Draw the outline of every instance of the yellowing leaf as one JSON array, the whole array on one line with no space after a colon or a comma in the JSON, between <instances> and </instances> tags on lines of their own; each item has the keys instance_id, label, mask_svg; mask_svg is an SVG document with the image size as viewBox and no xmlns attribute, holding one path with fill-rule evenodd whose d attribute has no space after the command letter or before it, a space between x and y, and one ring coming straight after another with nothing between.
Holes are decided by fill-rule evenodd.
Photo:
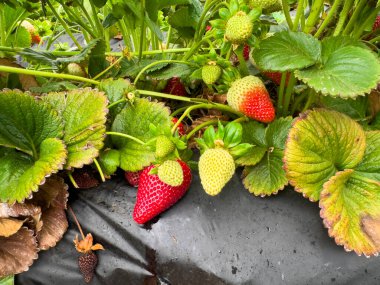
<instances>
[{"instance_id":1,"label":"yellowing leaf","mask_svg":"<svg viewBox=\"0 0 380 285\"><path fill-rule=\"evenodd\" d=\"M7 237L8 237L16 233L22 226L24 222L24 221L11 218L0 218L0 236Z\"/></svg>"}]
</instances>

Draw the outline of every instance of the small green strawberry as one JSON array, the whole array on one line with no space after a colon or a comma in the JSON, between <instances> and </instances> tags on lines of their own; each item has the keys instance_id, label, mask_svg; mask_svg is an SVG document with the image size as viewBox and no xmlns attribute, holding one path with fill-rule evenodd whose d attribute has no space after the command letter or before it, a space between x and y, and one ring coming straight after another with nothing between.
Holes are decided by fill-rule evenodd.
<instances>
[{"instance_id":1,"label":"small green strawberry","mask_svg":"<svg viewBox=\"0 0 380 285\"><path fill-rule=\"evenodd\" d=\"M174 187L179 186L183 183L184 176L183 175L183 171L181 165L176 161L171 160L167 160L162 164L158 167L158 176L161 181L169 185Z\"/></svg>"},{"instance_id":2,"label":"small green strawberry","mask_svg":"<svg viewBox=\"0 0 380 285\"><path fill-rule=\"evenodd\" d=\"M66 68L66 72L71 75L83 77L85 77L87 76L85 71L82 66L77 63L69 63Z\"/></svg>"},{"instance_id":3,"label":"small green strawberry","mask_svg":"<svg viewBox=\"0 0 380 285\"><path fill-rule=\"evenodd\" d=\"M222 73L222 71L221 67L214 62L210 61L208 64L203 66L202 69L202 80L207 84L214 84L220 77Z\"/></svg>"},{"instance_id":4,"label":"small green strawberry","mask_svg":"<svg viewBox=\"0 0 380 285\"><path fill-rule=\"evenodd\" d=\"M164 135L161 135L157 137L156 144L156 151L155 153L157 158L164 158L175 150L175 145L171 139Z\"/></svg>"},{"instance_id":5,"label":"small green strawberry","mask_svg":"<svg viewBox=\"0 0 380 285\"><path fill-rule=\"evenodd\" d=\"M228 103L233 109L243 113L248 117L260 122L269 123L275 119L275 110L272 103L268 92L265 86L262 81L258 77L252 76L246 76L245 78L239 79L232 83L232 85L227 93L227 99Z\"/></svg>"},{"instance_id":6,"label":"small green strawberry","mask_svg":"<svg viewBox=\"0 0 380 285\"><path fill-rule=\"evenodd\" d=\"M282 4L281 0L249 0L249 6L253 8L260 8L262 9L264 13L270 13L274 12L279 11L282 9Z\"/></svg>"},{"instance_id":7,"label":"small green strawberry","mask_svg":"<svg viewBox=\"0 0 380 285\"><path fill-rule=\"evenodd\" d=\"M225 39L233 44L240 45L238 44L243 44L251 37L253 30L253 23L251 17L244 12L243 11L239 11L227 21L225 35Z\"/></svg>"},{"instance_id":8,"label":"small green strawberry","mask_svg":"<svg viewBox=\"0 0 380 285\"><path fill-rule=\"evenodd\" d=\"M199 162L199 172L202 185L206 193L212 196L219 194L223 188L232 177L235 171L235 163L233 158L230 153L226 150L222 148L213 148L205 151L201 156Z\"/></svg>"}]
</instances>

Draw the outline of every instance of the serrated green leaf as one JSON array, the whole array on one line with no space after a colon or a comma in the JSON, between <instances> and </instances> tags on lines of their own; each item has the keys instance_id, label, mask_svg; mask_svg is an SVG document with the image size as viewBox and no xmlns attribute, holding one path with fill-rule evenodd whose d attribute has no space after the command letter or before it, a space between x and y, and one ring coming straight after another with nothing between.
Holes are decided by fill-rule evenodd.
<instances>
[{"instance_id":1,"label":"serrated green leaf","mask_svg":"<svg viewBox=\"0 0 380 285\"><path fill-rule=\"evenodd\" d=\"M240 143L242 139L242 128L241 124L233 122L231 122L227 124L224 131L224 135L223 140L226 148L230 148L234 147Z\"/></svg>"},{"instance_id":2,"label":"serrated green leaf","mask_svg":"<svg viewBox=\"0 0 380 285\"><path fill-rule=\"evenodd\" d=\"M261 42L259 48L255 49L253 57L257 65L263 70L282 71L280 72L305 68L314 65L320 59L321 53L321 45L319 41L312 36L299 32L284 31L274 34L273 36L266 39Z\"/></svg>"},{"instance_id":3,"label":"serrated green leaf","mask_svg":"<svg viewBox=\"0 0 380 285\"><path fill-rule=\"evenodd\" d=\"M293 119L291 117L288 117L284 118L280 118L269 124L266 130L265 135L266 139L266 143L268 147L273 147L276 149L284 150L285 148L285 142L292 124Z\"/></svg>"},{"instance_id":4,"label":"serrated green leaf","mask_svg":"<svg viewBox=\"0 0 380 285\"><path fill-rule=\"evenodd\" d=\"M349 251L353 250L359 255L363 254L367 256L374 255L380 252L380 183L362 176L351 169L344 170L346 171L339 172L324 185L320 200L321 214L325 225L328 229L330 236L334 238L337 244L343 245L345 249Z\"/></svg>"},{"instance_id":5,"label":"serrated green leaf","mask_svg":"<svg viewBox=\"0 0 380 285\"><path fill-rule=\"evenodd\" d=\"M242 142L246 143L250 143L259 146L266 147L265 129L264 125L261 124L255 121L250 121L246 123L242 123L243 130L242 141Z\"/></svg>"},{"instance_id":6,"label":"serrated green leaf","mask_svg":"<svg viewBox=\"0 0 380 285\"><path fill-rule=\"evenodd\" d=\"M362 161L355 169L360 175L380 182L380 131L371 131L366 133L366 148L364 156Z\"/></svg>"},{"instance_id":7,"label":"serrated green leaf","mask_svg":"<svg viewBox=\"0 0 380 285\"><path fill-rule=\"evenodd\" d=\"M363 119L366 117L366 113L368 105L368 97L358 97L354 99L349 98L345 99L337 97L336 98L329 96L325 96L321 95L320 98L321 103L323 107L331 109L345 114L349 116L354 119Z\"/></svg>"},{"instance_id":8,"label":"serrated green leaf","mask_svg":"<svg viewBox=\"0 0 380 285\"><path fill-rule=\"evenodd\" d=\"M32 157L14 150L4 148L0 149L0 158L1 162L0 167L0 201L9 203L22 202L34 192L38 191L38 186L44 183L46 177L56 172L61 169L66 160L67 154L63 141L55 138L48 138L40 144L38 160L34 161Z\"/></svg>"},{"instance_id":9,"label":"serrated green leaf","mask_svg":"<svg viewBox=\"0 0 380 285\"><path fill-rule=\"evenodd\" d=\"M104 93L88 88L84 89L80 89L59 93L51 93L43 97L43 100L51 105L62 117L64 121L64 135L63 139L67 146L68 156L65 168L69 169L73 167L80 168L84 165L92 163L93 159L98 156L99 151L102 147L106 129L105 125L107 112L107 99Z\"/></svg>"},{"instance_id":10,"label":"serrated green leaf","mask_svg":"<svg viewBox=\"0 0 380 285\"><path fill-rule=\"evenodd\" d=\"M14 285L14 276L7 276L9 277L1 278L0 279L0 285Z\"/></svg>"},{"instance_id":11,"label":"serrated green leaf","mask_svg":"<svg viewBox=\"0 0 380 285\"><path fill-rule=\"evenodd\" d=\"M68 81L60 81L58 82L48 82L45 84L39 87L31 87L30 90L31 92L36 93L44 93L55 92L71 90L75 89L78 87L76 85Z\"/></svg>"},{"instance_id":12,"label":"serrated green leaf","mask_svg":"<svg viewBox=\"0 0 380 285\"><path fill-rule=\"evenodd\" d=\"M377 84L380 80L380 62L377 56L369 50L356 46L342 46L336 49L336 42L332 43L333 47L330 46L330 41L323 41L322 54L323 61L322 63L303 70L297 70L295 73L296 77L304 82L317 91L323 94L345 98L353 98L370 92L373 88L377 87Z\"/></svg>"},{"instance_id":13,"label":"serrated green leaf","mask_svg":"<svg viewBox=\"0 0 380 285\"><path fill-rule=\"evenodd\" d=\"M109 66L109 62L106 59L105 53L106 49L106 45L104 40L102 39L98 39L89 56L88 63L88 72L89 76L94 77L103 71Z\"/></svg>"},{"instance_id":14,"label":"serrated green leaf","mask_svg":"<svg viewBox=\"0 0 380 285\"><path fill-rule=\"evenodd\" d=\"M245 155L249 151L254 148L254 146L250 144L246 143L241 143L229 149L228 150L231 155L235 158L241 157L241 156Z\"/></svg>"},{"instance_id":15,"label":"serrated green leaf","mask_svg":"<svg viewBox=\"0 0 380 285\"><path fill-rule=\"evenodd\" d=\"M254 166L248 166L244 168L243 174L244 176L243 183L245 187L249 192L261 197L273 195L278 193L278 191L283 190L285 186L288 182L285 171L283 169L283 164L282 159L283 155L283 151L276 151L272 152L268 152L259 163Z\"/></svg>"},{"instance_id":16,"label":"serrated green leaf","mask_svg":"<svg viewBox=\"0 0 380 285\"><path fill-rule=\"evenodd\" d=\"M36 101L34 97L20 92L12 91L2 91L0 94L0 145L19 149L32 155L36 155L39 146L45 138L57 137L61 137L63 133L63 126L61 120L55 111L54 111L46 104Z\"/></svg>"},{"instance_id":17,"label":"serrated green leaf","mask_svg":"<svg viewBox=\"0 0 380 285\"><path fill-rule=\"evenodd\" d=\"M347 116L337 112L324 109L318 109L301 114L294 123L291 129L287 140L284 159L285 167L289 181L296 189L311 200L315 201L319 200L320 193L322 189L323 184L331 178L336 172L355 167L362 161L366 147L365 134L361 126Z\"/></svg>"},{"instance_id":18,"label":"serrated green leaf","mask_svg":"<svg viewBox=\"0 0 380 285\"><path fill-rule=\"evenodd\" d=\"M180 64L171 64L170 66L166 67L163 69L155 72L149 73L149 77L150 77L157 80L167 80L173 77L175 77L186 78L192 74L195 68L188 65Z\"/></svg>"},{"instance_id":19,"label":"serrated green leaf","mask_svg":"<svg viewBox=\"0 0 380 285\"><path fill-rule=\"evenodd\" d=\"M263 158L267 151L267 148L265 147L259 147L255 146L250 149L243 155L235 160L236 164L240 166L253 166L260 162L262 158Z\"/></svg>"},{"instance_id":20,"label":"serrated green leaf","mask_svg":"<svg viewBox=\"0 0 380 285\"><path fill-rule=\"evenodd\" d=\"M143 59L140 61L123 59L120 64L120 72L117 77L136 77L139 72L144 68L150 64L157 62L158 59ZM169 65L169 63L163 63L155 65L147 70L146 69L146 73L153 72L157 70L159 70Z\"/></svg>"},{"instance_id":21,"label":"serrated green leaf","mask_svg":"<svg viewBox=\"0 0 380 285\"><path fill-rule=\"evenodd\" d=\"M150 123L161 128L170 128L171 124L171 120L169 110L162 103L151 102L146 99L137 98L133 106L129 106L117 115L112 126L112 131L127 134L146 142L154 138L154 135L149 130ZM142 145L132 140L115 136L112 136L112 141L121 154L120 167L126 171L136 171L140 170L144 167L150 165L155 159L155 153L154 149L146 145Z\"/></svg>"}]
</instances>

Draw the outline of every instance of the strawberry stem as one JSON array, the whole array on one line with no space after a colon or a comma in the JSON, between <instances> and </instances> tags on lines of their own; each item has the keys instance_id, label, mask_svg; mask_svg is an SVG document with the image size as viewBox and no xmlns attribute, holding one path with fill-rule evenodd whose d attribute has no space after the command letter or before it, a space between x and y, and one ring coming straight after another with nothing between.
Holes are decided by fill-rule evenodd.
<instances>
[{"instance_id":1,"label":"strawberry stem","mask_svg":"<svg viewBox=\"0 0 380 285\"><path fill-rule=\"evenodd\" d=\"M284 99L283 114L285 116L289 115L288 114L288 110L294 87L296 82L296 77L295 79L294 73L291 73L291 75L287 86L285 95Z\"/></svg>"},{"instance_id":2,"label":"strawberry stem","mask_svg":"<svg viewBox=\"0 0 380 285\"><path fill-rule=\"evenodd\" d=\"M244 57L243 52L244 47L245 46L241 45L235 50L235 54L237 55L239 62L239 66L241 74L244 77L249 75L249 71Z\"/></svg>"},{"instance_id":3,"label":"strawberry stem","mask_svg":"<svg viewBox=\"0 0 380 285\"><path fill-rule=\"evenodd\" d=\"M277 106L279 116L283 116L282 115L284 105L283 98L284 100L285 84L286 86L287 73L285 72L283 72L281 78L280 89L279 87Z\"/></svg>"},{"instance_id":4,"label":"strawberry stem","mask_svg":"<svg viewBox=\"0 0 380 285\"><path fill-rule=\"evenodd\" d=\"M334 32L333 36L337 36L341 34L343 28L349 13L352 6L353 6L354 0L346 0L344 4L343 8L339 15L339 19Z\"/></svg>"},{"instance_id":5,"label":"strawberry stem","mask_svg":"<svg viewBox=\"0 0 380 285\"><path fill-rule=\"evenodd\" d=\"M293 28L293 24L290 14L290 8L289 1L287 0L282 0L283 11L288 25L290 30L294 29Z\"/></svg>"},{"instance_id":6,"label":"strawberry stem","mask_svg":"<svg viewBox=\"0 0 380 285\"><path fill-rule=\"evenodd\" d=\"M319 17L324 5L324 0L315 0L312 5L311 7L311 11L307 20L306 23L304 30L305 33L310 33L314 28L319 19Z\"/></svg>"},{"instance_id":7,"label":"strawberry stem","mask_svg":"<svg viewBox=\"0 0 380 285\"><path fill-rule=\"evenodd\" d=\"M109 109L119 104L128 101L124 98L121 99L116 101L110 104L109 104L107 108Z\"/></svg>"},{"instance_id":8,"label":"strawberry stem","mask_svg":"<svg viewBox=\"0 0 380 285\"><path fill-rule=\"evenodd\" d=\"M144 144L146 143L137 138L123 133L115 132L106 132L106 135L110 135L119 136L121 137L130 139L142 145L146 145Z\"/></svg>"},{"instance_id":9,"label":"strawberry stem","mask_svg":"<svg viewBox=\"0 0 380 285\"><path fill-rule=\"evenodd\" d=\"M79 189L79 187L73 177L71 172L67 172L69 173L67 174L69 178L70 181L74 187L74 188Z\"/></svg>"},{"instance_id":10,"label":"strawberry stem","mask_svg":"<svg viewBox=\"0 0 380 285\"><path fill-rule=\"evenodd\" d=\"M70 206L68 206L68 209L70 213L74 219L75 222L78 228L78 230L79 230L83 240L85 240L85 236L83 232L82 228L74 212Z\"/></svg>"},{"instance_id":11,"label":"strawberry stem","mask_svg":"<svg viewBox=\"0 0 380 285\"><path fill-rule=\"evenodd\" d=\"M26 69L14 67L4 66L0 66L0 71L9 73L24 74L28 75L46 77L64 79L89 83L94 85L98 85L100 81L97 81L83 77L66 74L63 74L48 72L33 70Z\"/></svg>"},{"instance_id":12,"label":"strawberry stem","mask_svg":"<svg viewBox=\"0 0 380 285\"><path fill-rule=\"evenodd\" d=\"M342 2L342 0L335 0L333 5L328 13L327 17L325 19L319 28L314 36L317 38L319 38L322 33L334 17L337 10L340 6Z\"/></svg>"},{"instance_id":13,"label":"strawberry stem","mask_svg":"<svg viewBox=\"0 0 380 285\"><path fill-rule=\"evenodd\" d=\"M360 0L355 9L354 12L351 17L342 34L343 35L349 35L351 31L351 30L356 23L356 19L357 20L365 5L367 4L367 0Z\"/></svg>"},{"instance_id":14,"label":"strawberry stem","mask_svg":"<svg viewBox=\"0 0 380 285\"><path fill-rule=\"evenodd\" d=\"M299 22L301 16L304 12L304 0L299 0L298 2L296 15L294 21L292 31L294 31L294 32L298 30Z\"/></svg>"},{"instance_id":15,"label":"strawberry stem","mask_svg":"<svg viewBox=\"0 0 380 285\"><path fill-rule=\"evenodd\" d=\"M105 178L104 174L96 158L94 158L94 163L98 171L102 181L103 182L107 181L105 179Z\"/></svg>"}]
</instances>

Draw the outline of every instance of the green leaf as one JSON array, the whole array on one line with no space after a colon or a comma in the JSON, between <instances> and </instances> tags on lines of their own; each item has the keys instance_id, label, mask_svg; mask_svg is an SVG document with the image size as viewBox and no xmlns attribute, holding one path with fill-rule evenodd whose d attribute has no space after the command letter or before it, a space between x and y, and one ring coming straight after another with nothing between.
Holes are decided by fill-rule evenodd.
<instances>
[{"instance_id":1,"label":"green leaf","mask_svg":"<svg viewBox=\"0 0 380 285\"><path fill-rule=\"evenodd\" d=\"M367 145L364 156L362 162L354 170L359 173L363 176L380 182L380 131L371 131L366 133L366 145Z\"/></svg>"},{"instance_id":2,"label":"green leaf","mask_svg":"<svg viewBox=\"0 0 380 285\"><path fill-rule=\"evenodd\" d=\"M224 137L223 140L226 148L230 148L234 147L240 143L242 139L242 128L241 124L233 122L231 122L226 125L224 133Z\"/></svg>"},{"instance_id":3,"label":"green leaf","mask_svg":"<svg viewBox=\"0 0 380 285\"><path fill-rule=\"evenodd\" d=\"M233 147L228 150L231 155L235 158L241 157L242 156L252 149L255 148L250 144L246 143L242 143L235 146Z\"/></svg>"},{"instance_id":4,"label":"green leaf","mask_svg":"<svg viewBox=\"0 0 380 285\"><path fill-rule=\"evenodd\" d=\"M17 47L26 48L30 47L32 43L31 36L28 30L25 28L21 26L19 27L18 27L14 33L10 34L6 42L7 47L8 46L12 46Z\"/></svg>"},{"instance_id":5,"label":"green leaf","mask_svg":"<svg viewBox=\"0 0 380 285\"><path fill-rule=\"evenodd\" d=\"M31 92L36 93L44 93L55 92L71 90L79 88L77 86L69 81L50 82L50 81L45 84L39 87L31 87L30 90Z\"/></svg>"},{"instance_id":6,"label":"green leaf","mask_svg":"<svg viewBox=\"0 0 380 285\"><path fill-rule=\"evenodd\" d=\"M203 135L203 139L208 148L213 148L214 146L214 142L216 138L216 134L215 130L213 126L209 126L206 130Z\"/></svg>"},{"instance_id":7,"label":"green leaf","mask_svg":"<svg viewBox=\"0 0 380 285\"><path fill-rule=\"evenodd\" d=\"M141 99L137 98L133 106L129 106L122 111L119 115L117 115L112 126L112 131L127 134L137 138L145 142L147 142L155 137L150 131L149 125L152 124L164 128L171 128L171 121L169 109L165 107L162 103L151 102L146 99ZM138 171L151 164L155 159L155 153L154 149L146 145L142 145L132 140L116 136L112 136L112 141L116 147L120 152L121 157L120 162L120 167L126 171Z\"/></svg>"},{"instance_id":8,"label":"green leaf","mask_svg":"<svg viewBox=\"0 0 380 285\"><path fill-rule=\"evenodd\" d=\"M273 147L276 149L284 150L285 148L285 142L292 124L293 119L291 117L287 117L285 118L280 118L276 120L270 124L268 126L265 133L266 141L266 145L269 147Z\"/></svg>"},{"instance_id":9,"label":"green leaf","mask_svg":"<svg viewBox=\"0 0 380 285\"><path fill-rule=\"evenodd\" d=\"M149 77L150 77L157 80L167 80L173 77L187 78L188 77L194 72L195 68L188 65L180 64L173 64L161 70L155 72L149 73Z\"/></svg>"},{"instance_id":10,"label":"green leaf","mask_svg":"<svg viewBox=\"0 0 380 285\"><path fill-rule=\"evenodd\" d=\"M91 0L96 7L101 8L106 4L107 0Z\"/></svg>"},{"instance_id":11,"label":"green leaf","mask_svg":"<svg viewBox=\"0 0 380 285\"><path fill-rule=\"evenodd\" d=\"M321 53L321 45L319 41L312 36L299 32L284 31L274 34L273 36L266 39L261 42L259 48L253 52L253 57L257 65L263 70L282 71L280 72L305 68L314 65L320 59Z\"/></svg>"},{"instance_id":12,"label":"green leaf","mask_svg":"<svg viewBox=\"0 0 380 285\"><path fill-rule=\"evenodd\" d=\"M358 97L354 99L349 98L345 99L337 97L336 98L329 96L325 96L321 95L320 98L321 104L325 107L345 114L349 116L354 119L363 119L366 117L366 113L368 105L368 97Z\"/></svg>"},{"instance_id":13,"label":"green leaf","mask_svg":"<svg viewBox=\"0 0 380 285\"><path fill-rule=\"evenodd\" d=\"M317 109L302 114L294 123L291 129L287 140L284 159L285 167L289 181L295 187L297 191L301 192L312 201L318 201L324 183L334 176L336 172L355 167L360 163L364 155L366 145L365 138L365 134L361 126L347 116L337 112L324 109Z\"/></svg>"},{"instance_id":14,"label":"green leaf","mask_svg":"<svg viewBox=\"0 0 380 285\"><path fill-rule=\"evenodd\" d=\"M321 214L325 225L328 229L330 237L333 237L338 245L343 245L348 252L353 250L359 255L363 254L367 256L376 255L380 252L380 183L362 176L351 169L339 172L324 185L320 200Z\"/></svg>"},{"instance_id":15,"label":"green leaf","mask_svg":"<svg viewBox=\"0 0 380 285\"><path fill-rule=\"evenodd\" d=\"M52 105L62 117L65 123L64 128L64 135L63 139L67 145L68 155L67 161L65 166L68 170L73 167L80 168L84 165L92 163L93 159L98 156L100 148L102 150L106 129L105 125L107 112L107 97L101 92L88 88L84 89L80 89L59 93L51 93L43 97L43 100Z\"/></svg>"},{"instance_id":16,"label":"green leaf","mask_svg":"<svg viewBox=\"0 0 380 285\"><path fill-rule=\"evenodd\" d=\"M120 165L120 152L114 149L107 149L109 150L102 151L100 154L99 159L99 163L103 170L104 174L109 176L115 173L117 169Z\"/></svg>"},{"instance_id":17,"label":"green leaf","mask_svg":"<svg viewBox=\"0 0 380 285\"><path fill-rule=\"evenodd\" d=\"M3 278L0 279L0 285L14 285L14 276L12 276L14 275Z\"/></svg>"},{"instance_id":18,"label":"green leaf","mask_svg":"<svg viewBox=\"0 0 380 285\"><path fill-rule=\"evenodd\" d=\"M322 42L322 62L304 70L299 70L295 72L296 77L304 82L317 91L327 95L335 96L339 96L343 98L351 98L368 93L375 88L380 80L380 62L377 56L369 50L358 46L347 45L346 40L342 40L343 44L339 46L336 38L331 38Z\"/></svg>"},{"instance_id":19,"label":"green leaf","mask_svg":"<svg viewBox=\"0 0 380 285\"><path fill-rule=\"evenodd\" d=\"M243 175L244 176L243 183L245 187L249 192L254 194L254 195L263 197L265 196L269 196L273 194L277 194L279 190L283 190L288 183L285 172L283 169L283 164L282 160L283 156L283 151L275 151L273 152L268 152L259 163L254 166L248 166L244 168Z\"/></svg>"},{"instance_id":20,"label":"green leaf","mask_svg":"<svg viewBox=\"0 0 380 285\"><path fill-rule=\"evenodd\" d=\"M267 151L267 148L265 147L259 147L255 146L250 149L244 154L240 157L235 160L236 164L240 166L253 166L260 162L261 160L264 156Z\"/></svg>"},{"instance_id":21,"label":"green leaf","mask_svg":"<svg viewBox=\"0 0 380 285\"><path fill-rule=\"evenodd\" d=\"M245 143L250 143L259 146L266 146L265 129L264 125L261 124L255 121L250 121L246 123L242 123L243 131L242 142Z\"/></svg>"},{"instance_id":22,"label":"green leaf","mask_svg":"<svg viewBox=\"0 0 380 285\"><path fill-rule=\"evenodd\" d=\"M61 137L63 133L63 128L61 120L58 116L48 105L38 101L32 96L16 91L2 91L0 94L0 145L19 149L32 155L36 156L38 147L46 138L57 137Z\"/></svg>"},{"instance_id":23,"label":"green leaf","mask_svg":"<svg viewBox=\"0 0 380 285\"><path fill-rule=\"evenodd\" d=\"M106 45L104 40L102 39L101 39L96 42L95 46L91 51L91 53L88 60L88 72L89 76L94 77L100 73L104 70L109 66L109 62L106 59L105 53L106 49Z\"/></svg>"},{"instance_id":24,"label":"green leaf","mask_svg":"<svg viewBox=\"0 0 380 285\"><path fill-rule=\"evenodd\" d=\"M61 169L66 160L67 154L63 141L55 138L49 138L40 143L39 158L35 161L29 156L11 149L4 148L0 149L0 158L1 162L0 167L0 201L9 203L22 202L34 192L38 191L38 186L45 182L45 178Z\"/></svg>"}]
</instances>

